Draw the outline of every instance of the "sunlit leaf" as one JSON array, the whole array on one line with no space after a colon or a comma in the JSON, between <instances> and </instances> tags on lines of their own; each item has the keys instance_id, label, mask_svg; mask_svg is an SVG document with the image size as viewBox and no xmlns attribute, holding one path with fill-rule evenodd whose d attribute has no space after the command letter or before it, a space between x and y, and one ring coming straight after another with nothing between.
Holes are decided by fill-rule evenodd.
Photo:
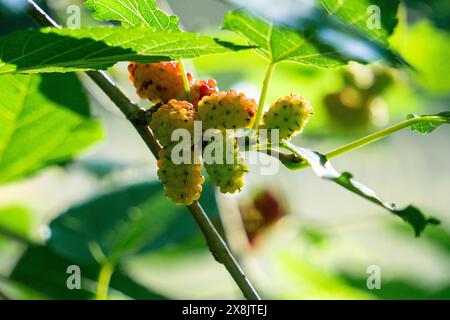
<instances>
[{"instance_id":1,"label":"sunlit leaf","mask_svg":"<svg viewBox=\"0 0 450 320\"><path fill-rule=\"evenodd\" d=\"M227 14L223 23L223 28L237 33L245 37L249 44L257 46L255 50L269 61L273 62L288 61L315 65L323 67L332 67L344 64L342 57L333 49L319 44L319 49L316 42L309 41L309 37L314 35L309 35L303 32L299 32L285 27L276 26L272 23L257 17L244 10L236 10Z\"/></svg>"},{"instance_id":2,"label":"sunlit leaf","mask_svg":"<svg viewBox=\"0 0 450 320\"><path fill-rule=\"evenodd\" d=\"M356 28L372 39L387 44L387 39L393 32L398 22L397 16L397 12L399 5L399 0L318 0L318 1L328 14L339 20Z\"/></svg>"},{"instance_id":3,"label":"sunlit leaf","mask_svg":"<svg viewBox=\"0 0 450 320\"><path fill-rule=\"evenodd\" d=\"M392 32L397 22L396 15L398 7L398 1L370 1L346 0L342 1L322 0L316 2L312 0L303 0L296 3L289 1L270 2L266 1L259 2L251 1L250 2L237 0L238 3L257 13L260 17L241 9L228 13L224 19L223 28L241 34L250 44L259 46L258 52L268 60L273 62L288 61L314 65L322 67L332 67L344 64L351 59L366 63L381 59L395 66L407 64L399 55L388 48L387 43L387 38ZM367 9L372 5L377 5L381 12L379 20L373 26L368 24L374 13Z\"/></svg>"},{"instance_id":4,"label":"sunlit leaf","mask_svg":"<svg viewBox=\"0 0 450 320\"><path fill-rule=\"evenodd\" d=\"M92 15L95 19L103 21L109 20L120 21L125 26L134 27L143 26L149 28L154 32L169 31L178 31L178 16L170 16L159 10L155 0L88 0L85 4L89 9L93 11Z\"/></svg>"},{"instance_id":5,"label":"sunlit leaf","mask_svg":"<svg viewBox=\"0 0 450 320\"><path fill-rule=\"evenodd\" d=\"M32 215L26 208L19 206L8 206L10 207L0 208L0 229L12 234L18 235L18 236L26 238L30 237L32 233L33 219Z\"/></svg>"},{"instance_id":6,"label":"sunlit leaf","mask_svg":"<svg viewBox=\"0 0 450 320\"><path fill-rule=\"evenodd\" d=\"M185 58L192 58L208 54L227 53L246 48L238 46L206 36L183 32L168 32L152 33L146 28L102 27L96 28L70 29L45 28L38 30L20 30L0 38L0 73L32 73L82 71L105 69L120 61L154 62Z\"/></svg>"},{"instance_id":7,"label":"sunlit leaf","mask_svg":"<svg viewBox=\"0 0 450 320\"><path fill-rule=\"evenodd\" d=\"M418 71L411 75L420 85L431 92L446 95L450 90L450 65L448 62L448 52L450 52L450 37L449 33L435 28L427 21L420 21L413 25L405 25L405 28L398 28L394 36L390 39L392 46L402 54Z\"/></svg>"},{"instance_id":8,"label":"sunlit leaf","mask_svg":"<svg viewBox=\"0 0 450 320\"><path fill-rule=\"evenodd\" d=\"M281 299L347 299L372 299L371 293L366 290L353 287L347 283L344 279L332 273L322 266L316 265L307 260L291 254L284 253L279 256L280 273L284 275L289 281L283 291L274 298Z\"/></svg>"},{"instance_id":9,"label":"sunlit leaf","mask_svg":"<svg viewBox=\"0 0 450 320\"><path fill-rule=\"evenodd\" d=\"M102 137L102 130L98 122L91 118L87 98L77 77L73 74L47 74L43 75L0 75L0 183L8 182L25 177L49 165L68 161Z\"/></svg>"}]
</instances>

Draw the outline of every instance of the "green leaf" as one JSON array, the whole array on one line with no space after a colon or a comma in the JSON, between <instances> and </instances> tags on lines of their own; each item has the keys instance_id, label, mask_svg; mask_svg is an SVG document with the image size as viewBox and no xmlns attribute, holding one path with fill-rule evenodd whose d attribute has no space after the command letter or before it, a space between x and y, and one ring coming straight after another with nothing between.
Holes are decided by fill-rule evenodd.
<instances>
[{"instance_id":1,"label":"green leaf","mask_svg":"<svg viewBox=\"0 0 450 320\"><path fill-rule=\"evenodd\" d=\"M59 256L52 252L48 246L30 246L21 258L15 267L10 277L10 279L46 296L46 298L62 300L66 300L93 299L99 270L99 265L86 265L76 260L72 260ZM120 270L116 270L111 279L110 288L114 297L124 298L113 293L118 292L129 298L150 300L155 299L165 299L165 297L153 292L137 283L126 275ZM67 285L67 281L71 273L67 273L67 268L73 265L80 267L81 283L81 289L68 289Z\"/></svg>"},{"instance_id":2,"label":"green leaf","mask_svg":"<svg viewBox=\"0 0 450 320\"><path fill-rule=\"evenodd\" d=\"M102 21L113 20L122 22L122 25L132 27L145 26L155 32L168 31L179 31L178 20L178 16L170 16L159 10L155 0L88 0L85 4L87 8L93 11L92 16L96 19Z\"/></svg>"},{"instance_id":3,"label":"green leaf","mask_svg":"<svg viewBox=\"0 0 450 320\"><path fill-rule=\"evenodd\" d=\"M393 33L398 22L397 15L399 4L399 0L318 0L321 5L329 15L343 22L352 26L370 38L381 43L387 44L388 37ZM368 9L372 6L372 8L379 8L379 13L380 23L379 28L376 27L368 28L368 22L373 22L370 17L374 16L374 11Z\"/></svg>"},{"instance_id":4,"label":"green leaf","mask_svg":"<svg viewBox=\"0 0 450 320\"><path fill-rule=\"evenodd\" d=\"M0 74L7 73L33 73L83 71L105 69L120 61L154 62L198 57L209 54L227 53L248 48L244 46L239 46L223 41L219 41L210 37L184 32L161 32L157 33L149 32L148 28L98 27L96 28L70 29L45 28L38 30L20 30L0 38Z\"/></svg>"},{"instance_id":5,"label":"green leaf","mask_svg":"<svg viewBox=\"0 0 450 320\"><path fill-rule=\"evenodd\" d=\"M142 251L156 251L164 248L185 245L186 241L190 241L195 238L200 239L199 241L202 245L204 249L208 249L205 245L203 236L199 232L198 226L193 220L192 216L183 208L177 218L173 220L171 224L167 227L166 231L156 237L142 248ZM215 223L215 218L220 222L219 211L216 201L215 194L215 187L209 181L203 185L202 195L200 201L200 203L211 220ZM188 250L184 247L183 250L186 254ZM199 248L194 246L192 249Z\"/></svg>"},{"instance_id":6,"label":"green leaf","mask_svg":"<svg viewBox=\"0 0 450 320\"><path fill-rule=\"evenodd\" d=\"M68 161L102 137L102 130L99 123L90 116L88 100L79 80L74 74L46 74L42 75L0 75L0 183L5 183L28 176L43 168L50 165Z\"/></svg>"},{"instance_id":7,"label":"green leaf","mask_svg":"<svg viewBox=\"0 0 450 320\"><path fill-rule=\"evenodd\" d=\"M223 24L223 28L240 34L251 44L259 47L256 51L269 61L274 62L287 61L324 67L334 67L344 64L350 60L355 60L366 63L379 59L383 59L395 66L407 63L397 54L387 47L387 37L392 33L397 22L396 15L398 7L398 1L371 1L345 0L341 1L333 0L319 0L320 7L316 7L307 17L297 17L295 11L284 17L264 10L263 4L251 8L256 10L264 19L241 9L230 12L226 15ZM379 29L367 28L367 19L371 14L367 9L370 4L378 5L381 10L381 20ZM272 18L277 19L275 24Z\"/></svg>"},{"instance_id":8,"label":"green leaf","mask_svg":"<svg viewBox=\"0 0 450 320\"><path fill-rule=\"evenodd\" d=\"M106 260L113 263L119 263L123 258L143 251L159 249L169 245L173 245L190 239L199 232L195 222L184 207L178 206L163 196L162 188L159 180L154 182L135 185L100 196L71 209L57 218L50 224L51 236L48 242L49 246L59 254L72 260L81 261L86 264L102 263ZM207 187L201 199L209 204L206 208L210 214L217 215L214 198L210 198Z\"/></svg>"},{"instance_id":9,"label":"green leaf","mask_svg":"<svg viewBox=\"0 0 450 320\"><path fill-rule=\"evenodd\" d=\"M427 225L435 225L440 223L439 220L433 217L426 217L420 210L413 206L409 206L404 209L397 209L395 205L396 204L388 203L381 199L374 191L355 180L353 178L351 174L347 172L341 173L335 170L325 156L319 153L308 149L297 147L289 143L286 143L289 149L294 152L303 159L310 164L316 175L324 179L332 181L338 184L348 190L382 207L402 219L413 228L416 236L420 236L421 233Z\"/></svg>"},{"instance_id":10,"label":"green leaf","mask_svg":"<svg viewBox=\"0 0 450 320\"><path fill-rule=\"evenodd\" d=\"M0 208L0 230L4 230L8 233L14 234L24 238L29 238L32 234L32 228L34 223L33 218L31 214L27 209L20 206L10 206L5 208Z\"/></svg>"},{"instance_id":11,"label":"green leaf","mask_svg":"<svg viewBox=\"0 0 450 320\"><path fill-rule=\"evenodd\" d=\"M437 286L432 290L425 288L417 283L417 279L404 279L399 276L387 279L382 282L382 290L370 290L371 294L373 294L376 299L385 300L443 300L450 300L450 283L447 281ZM346 283L359 290L367 291L367 275L357 275L345 273L340 275Z\"/></svg>"},{"instance_id":12,"label":"green leaf","mask_svg":"<svg viewBox=\"0 0 450 320\"><path fill-rule=\"evenodd\" d=\"M426 120L415 123L411 125L411 130L414 131L418 132L422 134L427 134L432 132L438 128L440 126L444 124L449 124L450 122L450 111L445 111L447 112L442 112L430 117L436 117L438 121L432 121ZM408 119L420 118L424 116L420 116L413 114L409 114L406 119Z\"/></svg>"},{"instance_id":13,"label":"green leaf","mask_svg":"<svg viewBox=\"0 0 450 320\"><path fill-rule=\"evenodd\" d=\"M397 28L396 33L389 39L393 46L418 70L410 76L419 83L423 87L433 93L445 95L450 91L450 66L448 63L448 52L450 52L450 33L434 28L428 20L422 20L411 26L404 22L404 28Z\"/></svg>"},{"instance_id":14,"label":"green leaf","mask_svg":"<svg viewBox=\"0 0 450 320\"><path fill-rule=\"evenodd\" d=\"M316 44L309 40L307 34L303 32L298 32L292 29L274 25L273 22L269 22L249 13L244 10L236 10L228 13L225 17L223 24L224 29L236 32L245 38L250 45L257 46L256 51L270 62L288 61L314 65L324 67L333 67L345 64L340 55L334 50Z\"/></svg>"},{"instance_id":15,"label":"green leaf","mask_svg":"<svg viewBox=\"0 0 450 320\"><path fill-rule=\"evenodd\" d=\"M355 288L350 285L342 278L332 273L321 265L315 264L307 259L303 259L297 255L286 252L279 253L279 273L286 277L287 284L280 296L275 296L274 299L316 299L321 300L334 299L338 299L360 300L372 298L371 293L367 292L367 288L361 289Z\"/></svg>"}]
</instances>

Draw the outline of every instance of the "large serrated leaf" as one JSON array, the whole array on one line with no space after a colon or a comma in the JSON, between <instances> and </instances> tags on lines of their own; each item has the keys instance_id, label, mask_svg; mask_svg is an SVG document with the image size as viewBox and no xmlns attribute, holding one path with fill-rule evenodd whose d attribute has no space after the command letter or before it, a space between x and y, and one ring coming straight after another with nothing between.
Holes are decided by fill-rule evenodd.
<instances>
[{"instance_id":1,"label":"large serrated leaf","mask_svg":"<svg viewBox=\"0 0 450 320\"><path fill-rule=\"evenodd\" d=\"M398 1L371 0L345 0L341 1L329 0L303 0L296 2L285 0L275 3L268 1L257 2L252 1L232 0L238 3L258 14L259 16L241 9L227 13L223 24L224 28L235 32L245 37L250 44L259 46L258 52L271 62L288 61L324 67L333 67L341 65L350 60L355 60L366 63L381 59L394 66L408 64L399 55L387 47L387 38L392 32L397 22L396 17L398 6ZM372 5L376 5L381 11L380 24L373 27L367 24L373 13L367 9Z\"/></svg>"},{"instance_id":2,"label":"large serrated leaf","mask_svg":"<svg viewBox=\"0 0 450 320\"><path fill-rule=\"evenodd\" d=\"M227 53L246 48L237 46L223 41L219 41L210 37L184 32L149 32L148 28L98 27L96 28L70 29L45 28L38 30L21 30L0 38L0 73L32 73L81 71L105 69L120 61L153 62L186 58L193 58L209 54Z\"/></svg>"},{"instance_id":3,"label":"large serrated leaf","mask_svg":"<svg viewBox=\"0 0 450 320\"><path fill-rule=\"evenodd\" d=\"M132 27L145 26L155 32L170 31L178 31L179 29L177 16L170 16L159 10L155 0L89 0L84 4L93 12L92 15L96 20L105 21L109 20L120 21L125 26Z\"/></svg>"},{"instance_id":4,"label":"large serrated leaf","mask_svg":"<svg viewBox=\"0 0 450 320\"><path fill-rule=\"evenodd\" d=\"M399 5L399 0L318 0L318 1L328 14L343 22L348 24L361 31L372 39L380 42L381 43L387 44L387 39L393 32L398 22L397 16L397 12ZM371 19L372 15L375 18L376 13L379 13L379 25L375 24L375 20Z\"/></svg>"},{"instance_id":5,"label":"large serrated leaf","mask_svg":"<svg viewBox=\"0 0 450 320\"><path fill-rule=\"evenodd\" d=\"M272 62L288 61L314 65L324 67L334 67L344 64L342 57L333 49L310 41L309 37L312 36L304 32L299 32L285 27L275 26L273 23L257 17L244 10L238 10L227 13L223 23L223 28L237 33L246 38L250 45L258 46L255 50L268 60ZM316 46L321 46L321 50Z\"/></svg>"},{"instance_id":6,"label":"large serrated leaf","mask_svg":"<svg viewBox=\"0 0 450 320\"><path fill-rule=\"evenodd\" d=\"M102 130L98 122L90 117L88 101L80 82L74 74L47 74L43 75L0 75L0 183L9 182L29 175L49 165L67 161L102 137Z\"/></svg>"},{"instance_id":7,"label":"large serrated leaf","mask_svg":"<svg viewBox=\"0 0 450 320\"><path fill-rule=\"evenodd\" d=\"M409 206L403 209L397 209L395 204L385 202L372 190L354 179L351 174L347 172L341 173L335 170L325 156L317 152L308 149L297 147L289 143L286 143L289 148L304 160L310 164L316 175L324 179L332 181L338 184L348 190L382 207L395 215L397 215L412 227L416 236L420 236L427 225L435 225L440 223L439 220L433 217L426 217L420 210L413 206Z\"/></svg>"}]
</instances>

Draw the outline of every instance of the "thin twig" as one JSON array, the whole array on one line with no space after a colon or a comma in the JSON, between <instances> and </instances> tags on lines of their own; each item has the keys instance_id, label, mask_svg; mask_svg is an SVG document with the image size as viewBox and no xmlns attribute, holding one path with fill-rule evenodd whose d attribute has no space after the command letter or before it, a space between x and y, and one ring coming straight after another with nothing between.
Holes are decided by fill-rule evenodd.
<instances>
[{"instance_id":1,"label":"thin twig","mask_svg":"<svg viewBox=\"0 0 450 320\"><path fill-rule=\"evenodd\" d=\"M347 144L325 154L326 158L329 159L336 157L351 151L356 150L390 135L405 128L411 127L411 125L423 122L428 122L438 124L449 123L449 119L438 115L431 115L429 116L420 116L406 120L371 134ZM292 170L299 170L307 168L311 165L293 153L285 153L267 146L267 147L256 149L259 151L272 156L278 159L288 168Z\"/></svg>"},{"instance_id":2,"label":"thin twig","mask_svg":"<svg viewBox=\"0 0 450 320\"><path fill-rule=\"evenodd\" d=\"M268 66L266 72L260 96L257 113L255 118L255 122L253 124L253 129L257 129L260 124L263 114L267 93L274 69L276 65L276 63L275 62L271 62Z\"/></svg>"},{"instance_id":3,"label":"thin twig","mask_svg":"<svg viewBox=\"0 0 450 320\"><path fill-rule=\"evenodd\" d=\"M206 240L210 250L218 262L222 263L226 268L247 299L256 300L261 299L249 280L232 255L226 244L212 224L210 220L201 206L198 202L194 202L193 204L187 207L190 212L199 226ZM160 147L148 126L141 122L142 109L127 98L109 77L107 77L105 72L100 72L90 71L86 73L108 96L117 106L132 124L156 158ZM28 12L33 19L41 26L50 26L62 28L50 17L32 0L28 0L29 5Z\"/></svg>"}]
</instances>

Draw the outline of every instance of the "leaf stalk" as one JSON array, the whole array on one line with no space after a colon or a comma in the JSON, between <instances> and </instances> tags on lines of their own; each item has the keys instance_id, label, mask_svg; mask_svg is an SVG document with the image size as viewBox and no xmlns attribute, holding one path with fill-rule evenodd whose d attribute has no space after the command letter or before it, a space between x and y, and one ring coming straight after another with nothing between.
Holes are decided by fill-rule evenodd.
<instances>
[{"instance_id":1,"label":"leaf stalk","mask_svg":"<svg viewBox=\"0 0 450 320\"><path fill-rule=\"evenodd\" d=\"M338 148L325 154L326 158L329 159L336 157L343 154L363 147L379 140L398 131L411 126L417 123L423 122L442 123L447 123L449 119L436 115L427 115L425 116L420 116L406 120L387 128L383 129ZM292 170L299 170L304 169L310 166L307 162L297 158L295 155L282 153L278 153L282 162ZM267 150L261 150L267 152Z\"/></svg>"},{"instance_id":2,"label":"leaf stalk","mask_svg":"<svg viewBox=\"0 0 450 320\"><path fill-rule=\"evenodd\" d=\"M437 122L441 123L446 121L442 117L436 116L422 116L406 120L387 128L381 130L369 135L354 141L348 144L334 150L326 154L326 157L329 159L340 155L353 150L358 149L364 146L379 140L402 129L409 127L413 124L426 121L433 122Z\"/></svg>"},{"instance_id":3,"label":"leaf stalk","mask_svg":"<svg viewBox=\"0 0 450 320\"><path fill-rule=\"evenodd\" d=\"M270 82L276 64L275 62L271 62L268 66L263 83L258 106L257 114L253 125L253 129L258 129L256 128L260 125L263 114L267 93Z\"/></svg>"}]
</instances>

